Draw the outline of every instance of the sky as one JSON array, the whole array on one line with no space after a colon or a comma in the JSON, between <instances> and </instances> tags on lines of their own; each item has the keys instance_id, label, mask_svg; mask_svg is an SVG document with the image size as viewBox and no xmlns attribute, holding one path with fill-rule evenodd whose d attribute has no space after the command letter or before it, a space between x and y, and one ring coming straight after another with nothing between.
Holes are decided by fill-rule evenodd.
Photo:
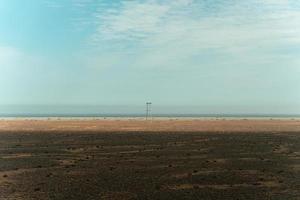
<instances>
[{"instance_id":1,"label":"sky","mask_svg":"<svg viewBox=\"0 0 300 200\"><path fill-rule=\"evenodd\" d=\"M275 113L286 114L295 113L300 114L300 2L296 0L127 0L29 0L25 1L15 0L0 0L0 106L22 105L85 106L105 105L110 106L144 106L146 101L151 101L154 107L170 106L172 110L178 108L179 112L230 113Z\"/></svg>"}]
</instances>

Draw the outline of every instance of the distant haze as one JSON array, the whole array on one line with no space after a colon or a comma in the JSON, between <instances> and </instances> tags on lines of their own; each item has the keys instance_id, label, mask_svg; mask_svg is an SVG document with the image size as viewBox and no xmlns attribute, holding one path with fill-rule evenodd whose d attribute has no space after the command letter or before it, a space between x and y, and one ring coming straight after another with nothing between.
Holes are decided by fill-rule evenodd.
<instances>
[{"instance_id":1,"label":"distant haze","mask_svg":"<svg viewBox=\"0 0 300 200\"><path fill-rule=\"evenodd\" d=\"M55 113L84 114L115 113L119 114L144 113L146 101L153 101L153 113L160 114L279 114L300 114L300 1L296 0L213 0L209 1L199 0L70 0L29 0L25 1L13 0L1 0L0 5L0 115L7 114L37 113L44 114Z\"/></svg>"}]
</instances>

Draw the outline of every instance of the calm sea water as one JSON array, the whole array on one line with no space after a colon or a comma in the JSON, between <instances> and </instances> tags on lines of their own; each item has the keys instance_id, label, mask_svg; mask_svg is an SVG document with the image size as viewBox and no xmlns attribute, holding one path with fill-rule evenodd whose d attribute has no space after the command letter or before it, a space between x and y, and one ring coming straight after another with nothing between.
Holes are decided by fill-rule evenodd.
<instances>
[{"instance_id":1,"label":"calm sea water","mask_svg":"<svg viewBox=\"0 0 300 200\"><path fill-rule=\"evenodd\" d=\"M12 105L8 106L0 106L0 118L70 118L81 118L79 119L90 118L141 118L145 117L146 110L144 106L68 106L43 106L45 105L37 106L21 106ZM276 113L252 113L246 109L243 113L243 110L236 110L232 108L232 113L226 112L219 112L216 110L209 110L205 107L169 107L157 106L152 108L151 116L158 118L276 118L291 119L300 118L300 114L296 114L290 113L286 114Z\"/></svg>"}]
</instances>

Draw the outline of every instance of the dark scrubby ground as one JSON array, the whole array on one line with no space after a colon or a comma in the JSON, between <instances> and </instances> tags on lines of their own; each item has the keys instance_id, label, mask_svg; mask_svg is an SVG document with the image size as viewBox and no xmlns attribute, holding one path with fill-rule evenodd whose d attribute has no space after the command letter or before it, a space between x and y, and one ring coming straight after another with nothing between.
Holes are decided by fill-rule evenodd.
<instances>
[{"instance_id":1,"label":"dark scrubby ground","mask_svg":"<svg viewBox=\"0 0 300 200\"><path fill-rule=\"evenodd\" d=\"M300 199L300 134L296 133L171 133L121 132L107 133L85 132L39 132L10 133L0 133L0 199L36 199L40 200L47 199L55 200L64 199L122 199L196 199L207 200L230 199L238 200L249 199L272 199L277 200Z\"/></svg>"}]
</instances>

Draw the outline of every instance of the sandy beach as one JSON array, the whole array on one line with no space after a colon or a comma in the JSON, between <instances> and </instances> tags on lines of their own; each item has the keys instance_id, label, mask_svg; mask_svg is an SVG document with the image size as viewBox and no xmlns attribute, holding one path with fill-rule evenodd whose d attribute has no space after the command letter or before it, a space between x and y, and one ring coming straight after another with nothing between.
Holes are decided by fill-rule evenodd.
<instances>
[{"instance_id":1,"label":"sandy beach","mask_svg":"<svg viewBox=\"0 0 300 200\"><path fill-rule=\"evenodd\" d=\"M86 131L105 132L115 131L119 132L128 131L165 132L296 132L300 131L300 120L296 120L286 119L282 120L278 119L209 119L211 120L203 119L169 119L167 118L162 120L156 119L152 120L136 119L103 119L94 120L62 119L53 119L47 120L47 118L42 120L32 119L4 120L0 120L0 132L7 131L19 132L26 131L38 132L43 131L49 132L50 131L67 131L82 132Z\"/></svg>"}]
</instances>

